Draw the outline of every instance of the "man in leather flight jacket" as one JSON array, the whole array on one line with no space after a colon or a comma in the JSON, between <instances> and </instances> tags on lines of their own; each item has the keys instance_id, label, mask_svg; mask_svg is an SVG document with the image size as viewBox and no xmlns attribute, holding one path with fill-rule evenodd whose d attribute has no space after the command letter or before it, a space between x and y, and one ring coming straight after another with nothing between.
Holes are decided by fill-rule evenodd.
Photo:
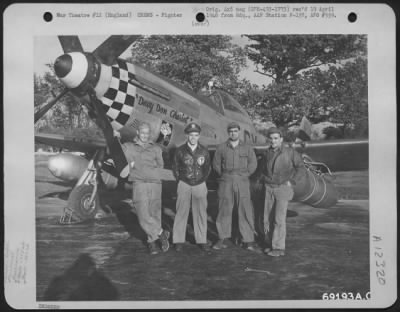
<instances>
[{"instance_id":1,"label":"man in leather flight jacket","mask_svg":"<svg viewBox=\"0 0 400 312\"><path fill-rule=\"evenodd\" d=\"M303 161L299 153L292 148L283 145L283 140L281 131L274 127L269 129L268 136L271 140L271 146L266 152L262 161L261 168L265 185L264 225L264 230L268 247L263 251L271 256L281 256L285 255L286 223L286 218L288 203L294 196L293 186L303 173L305 169Z\"/></svg>"},{"instance_id":2,"label":"man in leather flight jacket","mask_svg":"<svg viewBox=\"0 0 400 312\"><path fill-rule=\"evenodd\" d=\"M211 170L210 157L207 148L197 142L200 136L201 128L195 123L191 123L184 129L188 137L187 142L177 148L175 152L173 164L173 173L178 183L177 190L176 214L173 229L173 242L177 251L181 251L185 238L187 223L190 207L192 205L193 224L196 243L205 251L209 251L209 247L207 243L207 187L205 182Z\"/></svg>"}]
</instances>

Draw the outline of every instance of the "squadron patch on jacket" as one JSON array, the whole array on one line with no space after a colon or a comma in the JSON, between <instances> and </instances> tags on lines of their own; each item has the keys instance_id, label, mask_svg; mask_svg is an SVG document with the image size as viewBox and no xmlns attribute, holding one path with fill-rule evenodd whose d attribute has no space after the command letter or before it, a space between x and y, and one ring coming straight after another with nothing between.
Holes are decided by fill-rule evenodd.
<instances>
[{"instance_id":1,"label":"squadron patch on jacket","mask_svg":"<svg viewBox=\"0 0 400 312\"><path fill-rule=\"evenodd\" d=\"M200 156L197 160L198 165L200 165L200 166L204 164L205 160L205 157L204 156Z\"/></svg>"},{"instance_id":2,"label":"squadron patch on jacket","mask_svg":"<svg viewBox=\"0 0 400 312\"><path fill-rule=\"evenodd\" d=\"M183 162L187 165L193 165L193 160L192 156L188 155L185 155L183 159Z\"/></svg>"}]
</instances>

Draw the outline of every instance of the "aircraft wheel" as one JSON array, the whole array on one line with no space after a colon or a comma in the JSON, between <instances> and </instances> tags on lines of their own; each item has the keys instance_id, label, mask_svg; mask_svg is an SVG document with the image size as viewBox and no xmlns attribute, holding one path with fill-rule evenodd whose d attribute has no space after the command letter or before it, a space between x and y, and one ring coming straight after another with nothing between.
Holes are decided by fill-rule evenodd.
<instances>
[{"instance_id":1,"label":"aircraft wheel","mask_svg":"<svg viewBox=\"0 0 400 312\"><path fill-rule=\"evenodd\" d=\"M77 216L83 221L89 219L93 219L100 206L99 198L97 193L94 200L91 205L89 203L93 189L93 186L89 185L79 185L73 189L69 197L68 202L69 205Z\"/></svg>"}]
</instances>

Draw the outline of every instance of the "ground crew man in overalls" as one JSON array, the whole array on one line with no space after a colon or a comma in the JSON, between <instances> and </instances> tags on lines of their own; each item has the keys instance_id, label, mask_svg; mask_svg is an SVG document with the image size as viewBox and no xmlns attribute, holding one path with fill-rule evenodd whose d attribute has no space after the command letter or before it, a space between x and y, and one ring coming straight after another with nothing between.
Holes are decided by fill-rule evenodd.
<instances>
[{"instance_id":1,"label":"ground crew man in overalls","mask_svg":"<svg viewBox=\"0 0 400 312\"><path fill-rule=\"evenodd\" d=\"M173 241L177 253L181 251L185 240L187 223L190 207L192 207L193 224L196 243L205 251L209 252L210 248L207 243L207 191L206 180L211 170L210 156L207 148L199 143L201 128L195 123L189 123L184 130L187 135L187 142L177 148L174 155L173 168L173 173L178 183L177 188L176 214L173 227Z\"/></svg>"},{"instance_id":2,"label":"ground crew man in overalls","mask_svg":"<svg viewBox=\"0 0 400 312\"><path fill-rule=\"evenodd\" d=\"M271 141L271 145L267 150L263 158L261 166L262 178L265 184L264 226L266 237L267 248L263 251L270 256L276 257L285 255L286 223L286 218L288 203L294 196L293 186L303 173L304 174L303 170L305 170L304 163L299 153L295 151L292 147L284 146L282 134L278 128L274 127L269 129L268 136Z\"/></svg>"},{"instance_id":3,"label":"ground crew man in overalls","mask_svg":"<svg viewBox=\"0 0 400 312\"><path fill-rule=\"evenodd\" d=\"M254 173L257 167L257 161L255 153L251 146L239 139L240 131L240 125L235 122L231 122L227 128L229 139L217 147L213 160L213 168L220 177L218 192L219 204L219 210L216 222L219 238L213 249L220 249L228 247L225 240L232 237L232 216L235 203L238 210L238 219L239 231L245 248L251 251L261 252L261 249L255 244L254 239L255 228L254 225L254 214L253 207L250 196L250 187L249 176Z\"/></svg>"},{"instance_id":4,"label":"ground crew man in overalls","mask_svg":"<svg viewBox=\"0 0 400 312\"><path fill-rule=\"evenodd\" d=\"M150 125L144 122L139 125L138 137L135 138L133 142L129 142L122 144L122 146L130 168L129 180L133 182L133 192L132 194L133 202L139 222L142 228L147 235L148 246L151 254L156 254L160 251L155 241L159 240L161 244L161 248L165 253L169 248L169 232L162 229L161 220L161 191L162 187L161 182L154 171L158 168L163 168L164 165L161 148L150 141Z\"/></svg>"}]
</instances>

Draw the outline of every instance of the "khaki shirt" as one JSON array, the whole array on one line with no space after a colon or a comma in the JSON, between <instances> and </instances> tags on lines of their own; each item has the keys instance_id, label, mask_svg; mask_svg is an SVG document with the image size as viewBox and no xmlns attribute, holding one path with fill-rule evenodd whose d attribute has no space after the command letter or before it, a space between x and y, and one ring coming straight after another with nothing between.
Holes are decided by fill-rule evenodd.
<instances>
[{"instance_id":1,"label":"khaki shirt","mask_svg":"<svg viewBox=\"0 0 400 312\"><path fill-rule=\"evenodd\" d=\"M223 178L234 175L237 176L248 177L253 174L257 167L257 159L254 151L252 147L244 142L240 140L238 145L233 148L228 139L228 141L221 144L217 147L213 160L213 167L216 172Z\"/></svg>"},{"instance_id":2,"label":"khaki shirt","mask_svg":"<svg viewBox=\"0 0 400 312\"><path fill-rule=\"evenodd\" d=\"M164 167L164 162L162 156L162 151L160 147L151 142L148 143L143 146L136 141L134 142L129 142L122 144L122 147L126 157L129 164L134 160L134 165L130 167L129 181L139 181L146 182L161 183L158 169Z\"/></svg>"}]
</instances>

